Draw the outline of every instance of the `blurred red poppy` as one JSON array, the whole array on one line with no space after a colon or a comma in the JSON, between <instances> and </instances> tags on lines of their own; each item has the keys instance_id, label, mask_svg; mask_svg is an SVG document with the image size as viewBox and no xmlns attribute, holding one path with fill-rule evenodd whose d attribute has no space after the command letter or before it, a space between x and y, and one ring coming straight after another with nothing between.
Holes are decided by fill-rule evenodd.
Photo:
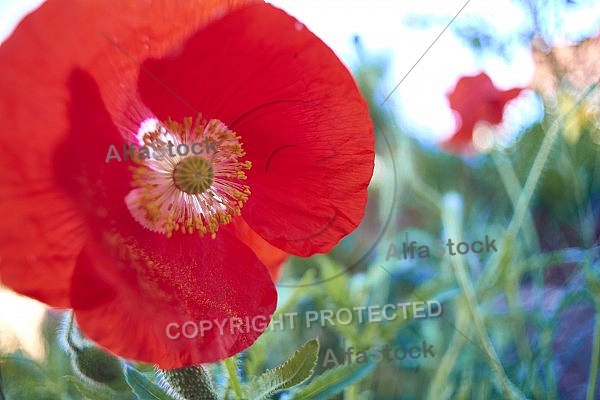
<instances>
[{"instance_id":1,"label":"blurred red poppy","mask_svg":"<svg viewBox=\"0 0 600 400\"><path fill-rule=\"evenodd\" d=\"M514 88L506 91L497 89L487 74L482 72L474 76L461 77L452 91L447 95L451 108L457 112L458 128L452 137L442 144L442 148L447 151L460 154L467 154L473 152L473 135L476 122L485 121L495 125L502 122L505 105L520 94L523 89L519 88Z\"/></svg>"},{"instance_id":2,"label":"blurred red poppy","mask_svg":"<svg viewBox=\"0 0 600 400\"><path fill-rule=\"evenodd\" d=\"M56 307L73 307L79 327L92 339L120 356L172 368L221 360L249 347L261 333L212 329L192 338L168 339L166 329L169 324L272 315L278 298L273 282L286 255L307 256L330 251L339 240L357 227L363 215L374 162L374 138L367 107L352 77L330 49L299 22L277 8L258 1L176 1L130 2L99 0L50 0L24 19L0 49L0 114L5 128L0 135L0 221L0 281L16 291Z\"/></svg>"}]
</instances>

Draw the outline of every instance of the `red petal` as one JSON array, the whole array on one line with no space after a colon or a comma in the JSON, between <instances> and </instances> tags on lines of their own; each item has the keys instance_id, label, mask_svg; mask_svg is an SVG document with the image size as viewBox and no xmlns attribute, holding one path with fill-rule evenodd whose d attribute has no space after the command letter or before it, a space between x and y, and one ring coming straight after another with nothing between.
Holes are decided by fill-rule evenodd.
<instances>
[{"instance_id":1,"label":"red petal","mask_svg":"<svg viewBox=\"0 0 600 400\"><path fill-rule=\"evenodd\" d=\"M229 357L247 348L260 336L276 307L277 294L266 269L248 248L227 233L221 231L215 240L199 240L196 235L184 236L181 240L167 239L161 235L141 235L125 238L119 234L106 234L88 242L78 262L74 277L72 299L79 325L86 335L114 353L127 358L157 364L164 369L178 368L195 364L215 362ZM186 324L185 331L190 338L181 335L177 340L167 337L167 329L171 323L179 324L168 332L174 336ZM201 330L194 336L194 326L203 328L199 321L213 321L211 329ZM234 327L236 317L251 323L242 325L242 332ZM254 325L258 330L251 329L255 316Z\"/></svg>"},{"instance_id":2,"label":"red petal","mask_svg":"<svg viewBox=\"0 0 600 400\"><path fill-rule=\"evenodd\" d=\"M172 323L189 326L202 320L266 317L265 323L276 307L276 293L267 269L248 248L226 230L219 231L216 240L196 235L177 235L171 239L145 229L134 220L125 205L124 198L130 189L129 162L105 161L108 145L122 140L101 100L98 88L88 74L77 70L72 75L69 86L72 94L70 107L71 135L58 153L59 179L64 188L76 198L92 229L93 234L79 258L71 287L72 304L85 334L116 354L141 361L157 363L164 368L174 368L224 359L250 346L260 334L259 330L242 333L231 329L221 335L217 327L193 339L172 340L168 337L166 329Z\"/></svg>"},{"instance_id":3,"label":"red petal","mask_svg":"<svg viewBox=\"0 0 600 400\"><path fill-rule=\"evenodd\" d=\"M85 239L82 218L75 205L55 183L54 150L66 139L68 132L67 102L69 98L69 89L66 84L74 67L84 68L100 81L102 93L111 100L108 105L113 114L131 101L131 87L137 79L139 66L108 40L107 35L139 62L150 56L160 56L180 44L183 39L208 22L220 16L229 8L234 8L252 1L182 1L125 2L114 0L49 0L22 21L14 33L0 48L0 119L5 127L0 136L0 147L4 150L0 162L0 279L15 290L56 306L68 306L67 291L75 259Z\"/></svg>"},{"instance_id":4,"label":"red petal","mask_svg":"<svg viewBox=\"0 0 600 400\"><path fill-rule=\"evenodd\" d=\"M472 141L473 137L474 129L474 124L459 121L460 127L454 134L454 135L440 145L441 149L448 152L458 154L465 155L469 155L474 153L474 149Z\"/></svg>"},{"instance_id":5,"label":"red petal","mask_svg":"<svg viewBox=\"0 0 600 400\"><path fill-rule=\"evenodd\" d=\"M76 256L79 252L86 234L81 218L73 209L73 205L57 190L53 190L42 184L31 183L24 186L7 188L3 184L0 188L0 217L2 224L0 231L0 280L3 284L20 293L56 307L70 307L68 293Z\"/></svg>"},{"instance_id":6,"label":"red petal","mask_svg":"<svg viewBox=\"0 0 600 400\"><path fill-rule=\"evenodd\" d=\"M472 149L472 142L473 130L477 122L486 121L492 124L498 124L502 122L505 105L520 94L522 88L516 88L505 91L497 89L488 75L483 72L473 77L461 77L452 92L447 95L452 109L456 110L459 118L459 127L456 133L441 146L446 150L459 153L469 153Z\"/></svg>"},{"instance_id":7,"label":"red petal","mask_svg":"<svg viewBox=\"0 0 600 400\"><path fill-rule=\"evenodd\" d=\"M242 242L252 249L261 262L266 266L269 271L271 278L274 282L278 281L283 263L284 263L290 255L276 247L272 246L253 230L248 225L242 218L234 219L235 234Z\"/></svg>"},{"instance_id":8,"label":"red petal","mask_svg":"<svg viewBox=\"0 0 600 400\"><path fill-rule=\"evenodd\" d=\"M256 5L241 9L208 26L190 39L183 51L160 60L150 61L144 65L161 83L148 74L141 74L139 86L143 100L161 120L168 117L179 119L200 112L207 118L218 118L240 134L248 160L254 163L247 180L252 193L242 212L247 223L268 242L287 252L304 256L328 251L343 237L356 228L364 213L367 191L374 164L374 138L367 106L350 74L330 49L295 19L269 5Z\"/></svg>"}]
</instances>

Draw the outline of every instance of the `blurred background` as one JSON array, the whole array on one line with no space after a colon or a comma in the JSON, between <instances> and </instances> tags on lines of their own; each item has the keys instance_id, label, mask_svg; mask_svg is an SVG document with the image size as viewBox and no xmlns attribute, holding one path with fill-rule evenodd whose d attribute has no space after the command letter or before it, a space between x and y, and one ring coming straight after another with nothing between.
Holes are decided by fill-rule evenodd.
<instances>
[{"instance_id":1,"label":"blurred background","mask_svg":"<svg viewBox=\"0 0 600 400\"><path fill-rule=\"evenodd\" d=\"M300 20L335 51L354 75L370 107L376 133L376 165L365 218L357 231L343 240L330 254L288 261L279 284L279 313L313 311L435 300L443 305L440 317L403 319L332 326L308 325L303 320L292 329L267 331L249 350L236 357L244 381L284 362L308 339L319 337L320 349L314 380L325 375L329 389L310 396L306 385L278 393L272 398L399 399L600 399L600 260L599 256L600 214L600 98L596 85L600 78L600 3L593 0L347 1L280 0L271 2ZM9 399L95 398L102 391L70 366L70 355L60 347L62 314L45 310L40 304L0 289L0 390ZM326 352L331 349L341 361L345 346L364 351L374 344L409 347L424 340L434 345L435 358L375 363L340 368L322 367ZM391 243L400 250L407 238L426 245L438 238L472 242L487 236L496 239L498 252L400 260L387 254ZM8 36L22 16L42 2L0 2L0 39ZM208 367L218 387L229 387L221 364ZM152 369L146 366L137 366L144 374ZM516 96L504 96L513 88Z\"/></svg>"}]
</instances>

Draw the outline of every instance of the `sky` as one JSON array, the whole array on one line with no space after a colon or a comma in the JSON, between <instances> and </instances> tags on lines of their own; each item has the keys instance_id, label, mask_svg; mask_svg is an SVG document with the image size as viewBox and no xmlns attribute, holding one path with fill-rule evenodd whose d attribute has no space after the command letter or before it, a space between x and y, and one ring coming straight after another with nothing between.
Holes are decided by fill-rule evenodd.
<instances>
[{"instance_id":1,"label":"sky","mask_svg":"<svg viewBox=\"0 0 600 400\"><path fill-rule=\"evenodd\" d=\"M389 111L397 115L398 122L417 131L423 136L437 137L450 135L455 127L454 116L448 106L445 94L451 89L460 75L475 75L483 66L476 61L473 53L448 29L436 40L445 27L464 6L463 10L453 23L476 14L486 14L501 28L508 31L519 24L518 7L511 7L512 2L507 0L495 0L491 2L472 0L465 6L466 0L421 0L417 1L389 0L374 0L367 2L351 2L352 6L347 5L341 6L342 2L275 0L271 2L284 9L301 20L333 49L347 64L352 65L357 60L352 45L352 37L357 34L366 48L372 51L390 55L391 73L384 85L387 89L386 97L406 75L406 78L386 102ZM500 64L484 66L499 87L512 87L526 85L532 76L533 64L528 54L515 57L512 65ZM427 17L432 21L428 29L417 29L407 26L406 22L410 15ZM326 10L325 3L331 4Z\"/></svg>"},{"instance_id":2,"label":"sky","mask_svg":"<svg viewBox=\"0 0 600 400\"><path fill-rule=\"evenodd\" d=\"M483 70L488 74L499 88L526 87L531 79L534 69L530 48L523 44L510 47L508 60L496 56L478 57L453 31L454 27L476 19L482 20L498 35L507 35L531 24L528 17L516 0L373 0L366 1L346 0L267 0L272 4L283 9L298 19L332 48L345 64L351 67L356 65L357 57L352 38L358 34L365 48L374 54L388 55L390 62L390 73L383 84L383 92L391 95L384 105L401 127L416 136L433 141L450 136L455 128L455 118L448 105L446 94L453 88L459 76L474 75ZM567 0L548 0L545 4L553 9L549 14L557 29L551 32L556 43L563 44L596 31L600 28L600 2L593 0L577 0L578 8L560 6ZM505 117L518 130L541 117L542 110L541 102L533 93L526 91L507 107ZM44 1L38 0L0 0L0 41L7 36L22 17ZM449 29L440 34L456 16ZM404 77L398 89L394 89Z\"/></svg>"},{"instance_id":3,"label":"sky","mask_svg":"<svg viewBox=\"0 0 600 400\"><path fill-rule=\"evenodd\" d=\"M279 0L268 0L299 19L333 49L350 66L357 61L352 45L352 37L359 34L366 49L390 55L391 73L384 84L388 94L402 81L383 106L395 117L400 126L414 135L434 141L449 137L455 130L456 120L445 96L454 86L459 77L485 71L499 88L527 87L533 75L534 65L529 46L523 44L511 47L508 61L497 56L479 57L454 33L453 28L476 18L482 20L500 36L506 36L532 25L529 18L517 0L373 0L367 1ZM549 0L545 3L553 7L553 21L558 28L550 33L556 44L565 44L598 31L600 24L600 1L580 1L579 9L569 9L568 14L558 0ZM541 117L543 110L540 99L530 91L526 91L507 107L505 115L514 131L505 133L512 135ZM419 28L407 21L424 20L429 22L427 26ZM443 30L456 17L449 29Z\"/></svg>"}]
</instances>

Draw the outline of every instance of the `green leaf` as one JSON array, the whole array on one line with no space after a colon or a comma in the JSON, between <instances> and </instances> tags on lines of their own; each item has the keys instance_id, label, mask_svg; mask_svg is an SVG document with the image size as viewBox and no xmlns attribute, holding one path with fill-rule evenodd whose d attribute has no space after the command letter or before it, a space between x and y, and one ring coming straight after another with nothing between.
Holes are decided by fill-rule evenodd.
<instances>
[{"instance_id":1,"label":"green leaf","mask_svg":"<svg viewBox=\"0 0 600 400\"><path fill-rule=\"evenodd\" d=\"M64 377L65 381L72 384L79 392L85 399L102 400L106 400L125 399L125 395L121 395L108 387L98 384L87 384L80 379L74 376L69 375Z\"/></svg>"},{"instance_id":2,"label":"green leaf","mask_svg":"<svg viewBox=\"0 0 600 400\"><path fill-rule=\"evenodd\" d=\"M255 399L264 399L273 394L282 390L291 388L302 383L311 377L317 362L319 349L319 343L316 338L307 342L299 349L294 354L289 360L274 369L266 371L263 375L254 379L245 389L246 398Z\"/></svg>"},{"instance_id":3,"label":"green leaf","mask_svg":"<svg viewBox=\"0 0 600 400\"><path fill-rule=\"evenodd\" d=\"M34 399L56 399L60 398L60 393L55 382L49 379L40 366L21 352L17 352L7 355L0 355L0 383L2 387L2 393L9 399L21 399L25 400Z\"/></svg>"},{"instance_id":4,"label":"green leaf","mask_svg":"<svg viewBox=\"0 0 600 400\"><path fill-rule=\"evenodd\" d=\"M311 382L307 385L296 390L292 398L293 400L314 399L326 399L340 392L348 386L362 379L375 367L375 363L367 363L363 365L358 364L351 368L346 365L340 365L327 370L322 375L318 376Z\"/></svg>"},{"instance_id":5,"label":"green leaf","mask_svg":"<svg viewBox=\"0 0 600 400\"><path fill-rule=\"evenodd\" d=\"M282 295L283 304L277 308L278 313L283 314L293 311L298 302L302 299L310 295L312 288L313 287L309 285L316 280L316 273L314 269L310 269L305 272L300 280L296 284L295 282L296 287L290 290L291 292L287 298ZM287 288L281 288L282 292Z\"/></svg>"},{"instance_id":6,"label":"green leaf","mask_svg":"<svg viewBox=\"0 0 600 400\"><path fill-rule=\"evenodd\" d=\"M139 399L148 400L174 400L174 398L169 395L161 388L154 383L146 376L129 365L126 365L125 370L125 377L128 384Z\"/></svg>"},{"instance_id":7,"label":"green leaf","mask_svg":"<svg viewBox=\"0 0 600 400\"><path fill-rule=\"evenodd\" d=\"M591 303L592 301L589 295L590 293L586 291L582 290L577 292L573 291L566 293L561 300L559 307L556 314L558 314L575 305L579 305L583 302L589 301Z\"/></svg>"},{"instance_id":8,"label":"green leaf","mask_svg":"<svg viewBox=\"0 0 600 400\"><path fill-rule=\"evenodd\" d=\"M349 287L349 279L344 269L340 264L335 262L331 257L325 256L314 256L315 260L319 263L322 273L322 279L326 279L322 283L323 289L320 293L327 294L326 299L334 304L338 308L345 308L352 307L347 288ZM330 279L334 277L336 279Z\"/></svg>"},{"instance_id":9,"label":"green leaf","mask_svg":"<svg viewBox=\"0 0 600 400\"><path fill-rule=\"evenodd\" d=\"M21 380L29 379L41 381L47 379L39 365L19 351L14 353L0 357L0 366L2 369L2 373L6 379L17 380Z\"/></svg>"}]
</instances>

